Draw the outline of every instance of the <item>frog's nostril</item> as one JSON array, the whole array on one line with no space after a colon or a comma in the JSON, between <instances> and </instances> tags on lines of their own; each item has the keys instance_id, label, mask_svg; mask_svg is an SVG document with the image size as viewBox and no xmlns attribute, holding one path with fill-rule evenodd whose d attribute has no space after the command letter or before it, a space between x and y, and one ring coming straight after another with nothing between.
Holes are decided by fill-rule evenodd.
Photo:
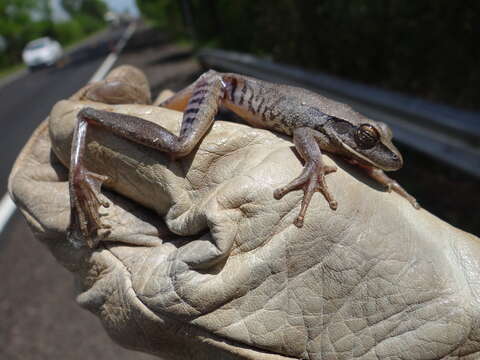
<instances>
[{"instance_id":1,"label":"frog's nostril","mask_svg":"<svg viewBox=\"0 0 480 360\"><path fill-rule=\"evenodd\" d=\"M397 163L398 164L398 168L401 168L403 165L403 159L401 155L395 154L393 156L393 161Z\"/></svg>"}]
</instances>

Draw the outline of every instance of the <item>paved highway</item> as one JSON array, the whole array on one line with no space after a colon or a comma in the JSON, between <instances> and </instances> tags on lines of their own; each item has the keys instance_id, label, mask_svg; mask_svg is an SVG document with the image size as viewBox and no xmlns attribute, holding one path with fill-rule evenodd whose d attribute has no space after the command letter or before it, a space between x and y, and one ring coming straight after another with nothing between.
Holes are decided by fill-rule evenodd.
<instances>
[{"instance_id":1,"label":"paved highway","mask_svg":"<svg viewBox=\"0 0 480 360\"><path fill-rule=\"evenodd\" d=\"M42 245L34 239L23 218L17 211L0 235L0 317L0 359L55 359L66 358L70 360L99 358L106 359L153 359L148 355L127 351L114 344L108 337L96 319L85 311L80 310L74 301L73 281L71 275L59 265ZM81 46L69 54L67 63L61 68L49 68L26 74L7 84L0 87L0 178L0 198L6 192L9 172L18 154L36 127L48 114L54 103L63 98L67 97L86 83L94 74L104 61L124 31L120 29L116 31L103 33L88 40Z\"/></svg>"},{"instance_id":2,"label":"paved highway","mask_svg":"<svg viewBox=\"0 0 480 360\"><path fill-rule=\"evenodd\" d=\"M67 63L61 68L45 68L26 75L0 88L0 122L1 126L0 133L0 190L2 194L6 191L7 178L14 161L19 152L33 131L48 114L53 105L60 99L64 98L85 84L104 60L112 45L122 32L116 31L91 40L83 46L69 54Z\"/></svg>"}]
</instances>

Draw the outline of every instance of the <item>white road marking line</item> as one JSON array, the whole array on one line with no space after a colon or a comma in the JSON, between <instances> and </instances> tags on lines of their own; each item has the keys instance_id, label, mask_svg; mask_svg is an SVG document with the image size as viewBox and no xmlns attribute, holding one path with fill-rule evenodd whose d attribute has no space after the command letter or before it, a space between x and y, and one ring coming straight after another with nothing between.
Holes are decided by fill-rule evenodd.
<instances>
[{"instance_id":1,"label":"white road marking line","mask_svg":"<svg viewBox=\"0 0 480 360\"><path fill-rule=\"evenodd\" d=\"M16 210L16 206L9 196L8 191L2 198L0 202L0 234L3 232L4 228L15 211Z\"/></svg>"},{"instance_id":2,"label":"white road marking line","mask_svg":"<svg viewBox=\"0 0 480 360\"><path fill-rule=\"evenodd\" d=\"M119 55L123 49L127 42L133 34L136 28L135 23L131 23L125 32L122 36L112 53L110 53L103 63L98 69L92 77L89 82L96 82L104 78L118 58Z\"/></svg>"},{"instance_id":3,"label":"white road marking line","mask_svg":"<svg viewBox=\"0 0 480 360\"><path fill-rule=\"evenodd\" d=\"M119 57L116 53L110 53L102 64L95 73L89 82L95 82L101 80L106 74Z\"/></svg>"},{"instance_id":4,"label":"white road marking line","mask_svg":"<svg viewBox=\"0 0 480 360\"><path fill-rule=\"evenodd\" d=\"M114 52L110 53L89 81L90 82L95 82L103 79L110 70L114 64L117 60L119 55L123 49L129 39L133 34L137 26L132 22L122 36L115 48ZM0 202L0 234L2 233L5 227L8 223L12 215L15 213L16 207L14 203L8 193L5 193Z\"/></svg>"}]
</instances>

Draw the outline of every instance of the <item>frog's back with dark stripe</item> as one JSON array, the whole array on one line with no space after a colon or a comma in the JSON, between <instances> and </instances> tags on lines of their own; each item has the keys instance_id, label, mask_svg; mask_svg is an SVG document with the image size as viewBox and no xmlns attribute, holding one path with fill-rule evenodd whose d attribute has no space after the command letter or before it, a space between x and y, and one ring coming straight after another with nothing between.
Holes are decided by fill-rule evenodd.
<instances>
[{"instance_id":1,"label":"frog's back with dark stripe","mask_svg":"<svg viewBox=\"0 0 480 360\"><path fill-rule=\"evenodd\" d=\"M271 83L245 76L229 73L222 74L214 73L222 77L225 87L225 106L238 114L248 122L255 126L270 129L291 135L294 128L306 126L318 130L332 117L349 120L358 124L368 122L367 118L356 112L350 107L304 89L292 86Z\"/></svg>"}]
</instances>

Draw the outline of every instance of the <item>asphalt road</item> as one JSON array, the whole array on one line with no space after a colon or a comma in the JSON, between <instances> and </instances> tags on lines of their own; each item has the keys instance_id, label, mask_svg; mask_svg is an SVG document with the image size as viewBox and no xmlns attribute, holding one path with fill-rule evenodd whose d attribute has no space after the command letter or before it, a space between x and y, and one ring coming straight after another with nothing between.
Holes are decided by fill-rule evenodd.
<instances>
[{"instance_id":1,"label":"asphalt road","mask_svg":"<svg viewBox=\"0 0 480 360\"><path fill-rule=\"evenodd\" d=\"M103 61L115 40L119 37L121 31L115 31L89 41L84 45L67 56L67 63L61 68L44 68L28 74L0 88L0 122L1 126L0 137L0 191L5 194L8 175L17 155L36 127L48 114L53 105L59 100L74 92L86 83Z\"/></svg>"},{"instance_id":2,"label":"asphalt road","mask_svg":"<svg viewBox=\"0 0 480 360\"><path fill-rule=\"evenodd\" d=\"M135 359L153 359L148 355L128 351L113 343L108 337L95 317L87 312L80 309L75 303L75 295L72 276L57 263L44 246L34 239L18 210L0 235L0 337L0 359L14 360L19 359L33 360L42 359L114 359L118 360ZM48 114L53 105L59 100L67 97L85 84L100 66L123 32L122 28L118 31L103 33L90 39L69 54L67 63L62 68L48 68L29 73L0 88L0 122L2 126L0 133L0 198L6 191L9 172L18 154L36 127Z\"/></svg>"}]
</instances>

